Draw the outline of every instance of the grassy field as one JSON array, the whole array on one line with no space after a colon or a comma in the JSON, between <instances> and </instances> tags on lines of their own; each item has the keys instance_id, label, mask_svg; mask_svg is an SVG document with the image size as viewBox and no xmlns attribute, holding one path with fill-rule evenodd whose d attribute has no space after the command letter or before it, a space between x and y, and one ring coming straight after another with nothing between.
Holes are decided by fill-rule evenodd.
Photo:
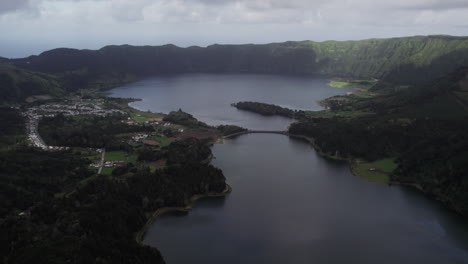
<instances>
[{"instance_id":1,"label":"grassy field","mask_svg":"<svg viewBox=\"0 0 468 264\"><path fill-rule=\"evenodd\" d=\"M167 146L175 140L170 138L158 136L152 136L148 138L159 142L161 147L163 147Z\"/></svg>"},{"instance_id":2,"label":"grassy field","mask_svg":"<svg viewBox=\"0 0 468 264\"><path fill-rule=\"evenodd\" d=\"M109 161L126 160L127 156L127 153L123 151L112 151L110 152L106 152L105 155L105 161Z\"/></svg>"},{"instance_id":3,"label":"grassy field","mask_svg":"<svg viewBox=\"0 0 468 264\"><path fill-rule=\"evenodd\" d=\"M136 163L137 159L137 156L135 155L130 155L126 152L122 151L109 151L111 152L107 152L106 151L104 160L107 161L125 161L131 163Z\"/></svg>"},{"instance_id":4,"label":"grassy field","mask_svg":"<svg viewBox=\"0 0 468 264\"><path fill-rule=\"evenodd\" d=\"M376 80L349 80L345 81L339 80L333 80L328 83L329 86L339 88L358 88L367 90L374 86L377 82Z\"/></svg>"},{"instance_id":5,"label":"grassy field","mask_svg":"<svg viewBox=\"0 0 468 264\"><path fill-rule=\"evenodd\" d=\"M358 161L355 163L352 169L354 174L355 174L370 181L377 182L386 183L390 181L389 175L399 166L395 162L396 158L388 158L372 162Z\"/></svg>"},{"instance_id":6,"label":"grassy field","mask_svg":"<svg viewBox=\"0 0 468 264\"><path fill-rule=\"evenodd\" d=\"M101 159L101 154L93 150L91 150L83 148L72 148L73 152L76 154L80 153L81 158L85 158L92 161L97 161Z\"/></svg>"},{"instance_id":7,"label":"grassy field","mask_svg":"<svg viewBox=\"0 0 468 264\"><path fill-rule=\"evenodd\" d=\"M143 123L147 121L149 121L147 117L145 117L137 115L132 115L131 119L136 122L139 123Z\"/></svg>"},{"instance_id":8,"label":"grassy field","mask_svg":"<svg viewBox=\"0 0 468 264\"><path fill-rule=\"evenodd\" d=\"M148 119L150 118L159 118L164 116L164 115L156 113L150 112L146 112L142 111L132 108L130 108L131 115L130 116L132 120L139 123L143 123L150 120Z\"/></svg>"},{"instance_id":9,"label":"grassy field","mask_svg":"<svg viewBox=\"0 0 468 264\"><path fill-rule=\"evenodd\" d=\"M101 172L101 175L111 175L113 170L113 168L103 168Z\"/></svg>"}]
</instances>

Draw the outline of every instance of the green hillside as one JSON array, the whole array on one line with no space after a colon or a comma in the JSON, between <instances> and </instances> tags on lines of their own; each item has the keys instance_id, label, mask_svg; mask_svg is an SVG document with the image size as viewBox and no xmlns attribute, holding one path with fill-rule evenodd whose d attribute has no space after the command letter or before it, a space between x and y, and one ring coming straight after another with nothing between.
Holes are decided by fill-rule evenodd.
<instances>
[{"instance_id":1,"label":"green hillside","mask_svg":"<svg viewBox=\"0 0 468 264\"><path fill-rule=\"evenodd\" d=\"M63 78L70 89L80 89L84 87L105 88L131 81L151 75L195 72L218 73L234 72L239 73L290 74L299 74L366 79L376 78L392 84L415 84L438 78L468 64L468 37L436 36L416 36L412 37L381 39L372 39L357 41L334 41L316 42L310 41L275 43L260 45L212 45L205 48L197 47L181 48L173 45L155 46L108 46L98 50L57 49L45 52L38 56L32 56L27 58L11 60L16 66L31 70L55 74Z\"/></svg>"},{"instance_id":2,"label":"green hillside","mask_svg":"<svg viewBox=\"0 0 468 264\"><path fill-rule=\"evenodd\" d=\"M51 75L26 70L8 65L0 65L0 94L2 95L0 98L0 102L19 100L23 100L29 96L38 95L51 95L53 96L62 95L64 91L61 83L59 79Z\"/></svg>"},{"instance_id":3,"label":"green hillside","mask_svg":"<svg viewBox=\"0 0 468 264\"><path fill-rule=\"evenodd\" d=\"M417 68L423 68L428 67L438 59L442 59L453 52L461 52L466 55L452 62L454 69L467 64L468 48L468 38L464 37L438 36L417 36L411 37L385 39L371 39L359 41L349 41L303 42L302 46L311 46L317 55L317 63L321 65L319 73L327 75L343 75L347 76L368 78L373 77L379 78L386 75L389 71L394 70L403 65L412 65Z\"/></svg>"}]
</instances>

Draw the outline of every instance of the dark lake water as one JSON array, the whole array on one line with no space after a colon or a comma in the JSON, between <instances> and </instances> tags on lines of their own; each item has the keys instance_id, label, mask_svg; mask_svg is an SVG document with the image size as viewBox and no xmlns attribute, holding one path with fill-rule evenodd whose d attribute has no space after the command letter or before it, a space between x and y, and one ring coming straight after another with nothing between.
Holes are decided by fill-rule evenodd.
<instances>
[{"instance_id":1,"label":"dark lake water","mask_svg":"<svg viewBox=\"0 0 468 264\"><path fill-rule=\"evenodd\" d=\"M212 147L215 158L212 163L222 169L234 192L226 197L199 200L190 213L182 216L167 215L157 219L150 228L143 243L159 248L168 264L197 263L423 263L468 263L468 230L466 221L414 189L369 182L352 175L346 163L322 158L305 142L280 135L268 134L250 134L227 140ZM210 125L218 122L234 123L250 128L283 129L291 122L287 119L271 119L222 106L219 102L231 103L241 100L253 100L274 103L295 108L319 109L315 101L334 94L347 91L327 88L324 81L307 78L254 75L187 75L153 79L113 90L114 95L144 98L134 105L140 108L166 112L171 109L171 102L198 117L203 117ZM238 94L229 90L240 86ZM197 97L199 92L211 98ZM191 102L185 107L181 102ZM229 117L223 119L223 112Z\"/></svg>"},{"instance_id":2,"label":"dark lake water","mask_svg":"<svg viewBox=\"0 0 468 264\"><path fill-rule=\"evenodd\" d=\"M252 129L284 130L291 123L291 119L280 117L266 117L234 108L230 104L242 101L256 101L280 105L294 109L311 110L318 110L322 109L316 101L340 94L344 94L353 90L328 87L326 79L321 79L306 77L278 76L266 75L248 75L226 74L215 75L211 74L192 74L185 75L161 77L149 79L111 90L112 96L123 97L141 98L143 100L129 104L137 109L166 113L180 109L192 114L198 119L211 125L232 124Z\"/></svg>"}]
</instances>

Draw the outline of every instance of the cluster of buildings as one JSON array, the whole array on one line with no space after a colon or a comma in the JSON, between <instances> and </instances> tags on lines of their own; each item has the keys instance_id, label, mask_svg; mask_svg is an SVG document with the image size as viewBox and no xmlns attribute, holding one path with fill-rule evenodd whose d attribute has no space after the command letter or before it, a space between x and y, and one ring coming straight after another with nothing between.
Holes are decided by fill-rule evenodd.
<instances>
[{"instance_id":1,"label":"cluster of buildings","mask_svg":"<svg viewBox=\"0 0 468 264\"><path fill-rule=\"evenodd\" d=\"M156 122L157 118L148 118L148 121L140 122L142 123L132 120L129 116L127 120L122 120L122 122L128 125L160 125L162 121L157 120ZM167 123L163 125L166 126Z\"/></svg>"},{"instance_id":2,"label":"cluster of buildings","mask_svg":"<svg viewBox=\"0 0 468 264\"><path fill-rule=\"evenodd\" d=\"M103 166L107 168L117 167L121 167L126 165L126 162L124 161L106 161Z\"/></svg>"},{"instance_id":3,"label":"cluster of buildings","mask_svg":"<svg viewBox=\"0 0 468 264\"><path fill-rule=\"evenodd\" d=\"M52 117L58 114L62 114L66 116L84 115L97 116L105 116L113 114L121 114L126 115L126 112L120 110L114 109L104 109L103 106L104 100L100 99L91 101L87 100L71 101L66 101L62 104L45 104L38 106L28 108L24 115L34 118L35 117Z\"/></svg>"},{"instance_id":4,"label":"cluster of buildings","mask_svg":"<svg viewBox=\"0 0 468 264\"><path fill-rule=\"evenodd\" d=\"M89 166L94 168L98 168L102 167L102 165L100 161L96 162L94 162L89 165Z\"/></svg>"},{"instance_id":5,"label":"cluster of buildings","mask_svg":"<svg viewBox=\"0 0 468 264\"><path fill-rule=\"evenodd\" d=\"M48 146L45 143L40 136L38 132L38 126L39 118L29 118L28 116L26 123L26 128L27 136L32 146L45 150L48 150Z\"/></svg>"},{"instance_id":6,"label":"cluster of buildings","mask_svg":"<svg viewBox=\"0 0 468 264\"><path fill-rule=\"evenodd\" d=\"M104 109L103 106L104 100L100 99L101 100L95 100L91 102L88 100L72 101L68 101L63 104L46 104L28 108L23 114L26 119L27 136L32 146L45 150L58 151L68 149L65 147L47 146L38 133L38 125L41 118L46 117L53 117L59 114L62 114L66 116L85 115L96 116L105 116L115 114L127 114L123 111L115 109Z\"/></svg>"},{"instance_id":7,"label":"cluster of buildings","mask_svg":"<svg viewBox=\"0 0 468 264\"><path fill-rule=\"evenodd\" d=\"M141 141L146 139L151 135L147 134L137 134L133 136L132 135L132 140L136 142L141 142Z\"/></svg>"}]
</instances>

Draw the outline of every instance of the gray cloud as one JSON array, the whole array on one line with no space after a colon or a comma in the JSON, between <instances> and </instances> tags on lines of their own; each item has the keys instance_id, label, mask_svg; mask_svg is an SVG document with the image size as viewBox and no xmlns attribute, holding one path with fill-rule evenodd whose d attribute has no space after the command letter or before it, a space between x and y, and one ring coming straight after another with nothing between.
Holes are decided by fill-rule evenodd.
<instances>
[{"instance_id":1,"label":"gray cloud","mask_svg":"<svg viewBox=\"0 0 468 264\"><path fill-rule=\"evenodd\" d=\"M464 0L424 0L416 1L418 0L415 0L411 1L406 1L402 8L406 9L435 10L441 10L462 9L467 9L468 7L468 1Z\"/></svg>"},{"instance_id":2,"label":"gray cloud","mask_svg":"<svg viewBox=\"0 0 468 264\"><path fill-rule=\"evenodd\" d=\"M0 1L0 14L5 13L13 12L19 10L27 8L29 8L30 2L29 0L4 0Z\"/></svg>"},{"instance_id":3,"label":"gray cloud","mask_svg":"<svg viewBox=\"0 0 468 264\"><path fill-rule=\"evenodd\" d=\"M102 45L123 43L136 44L163 44L171 42L182 46L193 45L206 45L214 43L259 43L309 39L316 40L338 39L338 40L409 35L440 34L466 35L468 4L468 0L394 0L390 1L368 0L0 0L0 32L2 39L0 50L14 49L16 54L30 45L30 50L35 52L38 48L63 46L87 48L97 48Z\"/></svg>"}]
</instances>

